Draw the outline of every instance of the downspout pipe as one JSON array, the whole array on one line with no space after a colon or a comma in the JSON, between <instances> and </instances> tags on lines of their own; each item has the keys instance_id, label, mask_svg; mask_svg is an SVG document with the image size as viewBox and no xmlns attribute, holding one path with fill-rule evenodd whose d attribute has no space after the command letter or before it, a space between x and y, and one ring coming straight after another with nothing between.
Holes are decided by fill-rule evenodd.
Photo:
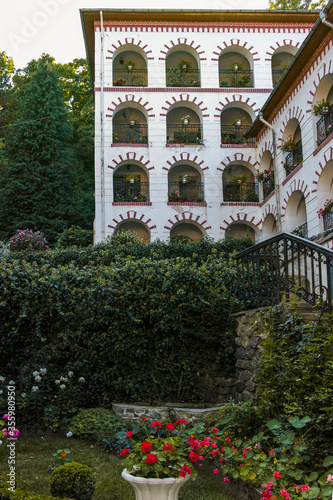
<instances>
[{"instance_id":1,"label":"downspout pipe","mask_svg":"<svg viewBox=\"0 0 333 500\"><path fill-rule=\"evenodd\" d=\"M101 191L100 195L101 209L101 240L104 241L105 239L105 176L104 153L104 29L103 16L103 12L101 9L100 14L101 33L100 40L101 44L100 53L100 88L101 86L100 95L100 125L101 129L100 148L100 160L101 178L100 185Z\"/></svg>"},{"instance_id":2,"label":"downspout pipe","mask_svg":"<svg viewBox=\"0 0 333 500\"><path fill-rule=\"evenodd\" d=\"M280 194L280 188L276 158L277 157L276 150L276 129L268 122L263 118L263 113L259 112L258 118L265 125L272 130L273 144L273 166L274 170L275 188L276 199L277 219L277 227L278 233L282 233L281 209Z\"/></svg>"},{"instance_id":3,"label":"downspout pipe","mask_svg":"<svg viewBox=\"0 0 333 500\"><path fill-rule=\"evenodd\" d=\"M333 29L333 24L328 21L327 22L326 15L322 10L319 14L319 16L321 20L321 22L332 29Z\"/></svg>"}]
</instances>

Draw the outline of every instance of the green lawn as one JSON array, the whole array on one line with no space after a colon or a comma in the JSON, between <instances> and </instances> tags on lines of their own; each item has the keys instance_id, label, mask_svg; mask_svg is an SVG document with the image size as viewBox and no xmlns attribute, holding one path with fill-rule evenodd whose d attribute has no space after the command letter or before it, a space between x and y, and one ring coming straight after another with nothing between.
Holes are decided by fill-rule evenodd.
<instances>
[{"instance_id":1,"label":"green lawn","mask_svg":"<svg viewBox=\"0 0 333 500\"><path fill-rule=\"evenodd\" d=\"M124 467L124 462L117 457L104 451L100 446L87 441L73 438L67 438L63 432L53 434L20 436L16 442L16 479L19 487L36 494L46 494L50 495L49 480L53 468L68 461L73 461L85 464L92 467L96 475L96 489L92 500L134 500L135 496L132 488L126 481L121 478L121 472ZM190 480L180 489L179 500L233 500L221 492L213 479L200 474L195 481ZM0 448L0 472L7 472L6 466L8 455L8 450L5 439ZM59 449L70 449L70 454L60 459L53 456Z\"/></svg>"}]
</instances>

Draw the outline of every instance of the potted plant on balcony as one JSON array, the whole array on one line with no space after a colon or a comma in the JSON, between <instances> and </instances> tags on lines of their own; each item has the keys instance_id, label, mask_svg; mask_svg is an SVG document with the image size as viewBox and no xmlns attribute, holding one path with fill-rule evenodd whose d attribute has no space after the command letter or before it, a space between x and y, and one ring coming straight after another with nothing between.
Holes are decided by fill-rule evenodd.
<instances>
[{"instance_id":1,"label":"potted plant on balcony","mask_svg":"<svg viewBox=\"0 0 333 500\"><path fill-rule=\"evenodd\" d=\"M144 440L135 441L135 434L131 431L126 434L131 443L132 451L125 447L119 455L126 457L126 467L122 473L122 477L129 482L134 488L137 500L143 499L148 500L177 500L179 489L190 476L196 474L192 468L194 454L196 461L198 456L194 451L185 435L185 426L187 422L182 419L178 419L175 424L168 422L161 433L162 424L159 420L151 422L149 431L145 424L146 418L142 417L146 436Z\"/></svg>"},{"instance_id":2,"label":"potted plant on balcony","mask_svg":"<svg viewBox=\"0 0 333 500\"><path fill-rule=\"evenodd\" d=\"M319 218L324 217L329 214L333 212L333 199L327 199L325 203L323 208L319 209L318 214L318 216Z\"/></svg>"},{"instance_id":3,"label":"potted plant on balcony","mask_svg":"<svg viewBox=\"0 0 333 500\"><path fill-rule=\"evenodd\" d=\"M237 61L236 59L234 62L232 56L229 60L230 62L230 66L231 70L235 71L235 72L244 70L243 69L243 61Z\"/></svg>"},{"instance_id":4,"label":"potted plant on balcony","mask_svg":"<svg viewBox=\"0 0 333 500\"><path fill-rule=\"evenodd\" d=\"M126 62L125 61L124 68L124 69L130 71L134 69L136 64L135 65L135 61L131 60L130 60Z\"/></svg>"},{"instance_id":5,"label":"potted plant on balcony","mask_svg":"<svg viewBox=\"0 0 333 500\"><path fill-rule=\"evenodd\" d=\"M329 109L330 105L329 101L327 99L323 98L323 99L319 101L315 104L313 105L312 112L315 116L321 115L325 115L329 113Z\"/></svg>"},{"instance_id":6,"label":"potted plant on balcony","mask_svg":"<svg viewBox=\"0 0 333 500\"><path fill-rule=\"evenodd\" d=\"M280 146L278 146L281 151L286 152L290 152L294 150L296 146L294 135L289 135L286 139L281 142Z\"/></svg>"},{"instance_id":7,"label":"potted plant on balcony","mask_svg":"<svg viewBox=\"0 0 333 500\"><path fill-rule=\"evenodd\" d=\"M129 117L128 119L129 121L130 126L134 126L137 122L139 119L138 115L137 117L133 112Z\"/></svg>"},{"instance_id":8,"label":"potted plant on balcony","mask_svg":"<svg viewBox=\"0 0 333 500\"><path fill-rule=\"evenodd\" d=\"M125 178L124 176L124 181L133 184L138 181L140 180L140 179L139 175L135 174L128 174Z\"/></svg>"},{"instance_id":9,"label":"potted plant on balcony","mask_svg":"<svg viewBox=\"0 0 333 500\"><path fill-rule=\"evenodd\" d=\"M181 118L182 125L186 126L189 125L189 124L191 120L191 116L190 115L186 115L182 117Z\"/></svg>"},{"instance_id":10,"label":"potted plant on balcony","mask_svg":"<svg viewBox=\"0 0 333 500\"><path fill-rule=\"evenodd\" d=\"M260 172L257 174L257 178L258 182L260 182L267 181L267 182L271 181L272 175L272 171L270 170L266 169L262 172Z\"/></svg>"},{"instance_id":11,"label":"potted plant on balcony","mask_svg":"<svg viewBox=\"0 0 333 500\"><path fill-rule=\"evenodd\" d=\"M192 68L192 62L186 57L187 58L183 58L178 62L177 67L182 71L186 71Z\"/></svg>"}]
</instances>

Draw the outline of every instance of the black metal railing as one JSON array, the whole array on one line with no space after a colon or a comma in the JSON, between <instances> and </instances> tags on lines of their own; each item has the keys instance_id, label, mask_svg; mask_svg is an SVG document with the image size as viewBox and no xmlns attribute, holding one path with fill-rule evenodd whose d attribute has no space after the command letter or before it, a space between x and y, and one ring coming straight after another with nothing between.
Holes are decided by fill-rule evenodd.
<instances>
[{"instance_id":1,"label":"black metal railing","mask_svg":"<svg viewBox=\"0 0 333 500\"><path fill-rule=\"evenodd\" d=\"M113 177L113 184L114 202L142 202L149 201L149 182L143 182L136 180L133 184L129 181L125 181L123 177Z\"/></svg>"},{"instance_id":2,"label":"black metal railing","mask_svg":"<svg viewBox=\"0 0 333 500\"><path fill-rule=\"evenodd\" d=\"M283 70L272 70L272 74L273 86L275 86L278 82L281 77L282 73L283 75Z\"/></svg>"},{"instance_id":3,"label":"black metal railing","mask_svg":"<svg viewBox=\"0 0 333 500\"><path fill-rule=\"evenodd\" d=\"M186 126L181 124L167 124L167 144L202 144L202 129L200 124L190 124Z\"/></svg>"},{"instance_id":4,"label":"black metal railing","mask_svg":"<svg viewBox=\"0 0 333 500\"><path fill-rule=\"evenodd\" d=\"M264 178L262 182L263 186L263 198L265 199L275 188L275 178L274 173L272 170L269 175L269 178L265 177Z\"/></svg>"},{"instance_id":5,"label":"black metal railing","mask_svg":"<svg viewBox=\"0 0 333 500\"><path fill-rule=\"evenodd\" d=\"M200 87L200 69L186 69L170 68L166 68L166 87Z\"/></svg>"},{"instance_id":6,"label":"black metal railing","mask_svg":"<svg viewBox=\"0 0 333 500\"><path fill-rule=\"evenodd\" d=\"M249 125L243 125L239 126L233 125L221 125L221 144L244 144L255 145L255 138L248 137L244 137L243 133L248 129Z\"/></svg>"},{"instance_id":7,"label":"black metal railing","mask_svg":"<svg viewBox=\"0 0 333 500\"><path fill-rule=\"evenodd\" d=\"M318 145L322 143L333 131L333 105L331 105L327 114L321 116L317 123L317 143Z\"/></svg>"},{"instance_id":8,"label":"black metal railing","mask_svg":"<svg viewBox=\"0 0 333 500\"><path fill-rule=\"evenodd\" d=\"M248 202L259 202L259 187L258 183L250 182L244 182L240 183L236 182L223 182L223 201Z\"/></svg>"},{"instance_id":9,"label":"black metal railing","mask_svg":"<svg viewBox=\"0 0 333 500\"><path fill-rule=\"evenodd\" d=\"M233 70L219 70L219 87L253 87L254 85L253 74L253 70L238 70L237 72Z\"/></svg>"},{"instance_id":10,"label":"black metal railing","mask_svg":"<svg viewBox=\"0 0 333 500\"><path fill-rule=\"evenodd\" d=\"M308 237L308 227L307 222L305 222L297 227L292 231L290 232L293 234L307 239Z\"/></svg>"},{"instance_id":11,"label":"black metal railing","mask_svg":"<svg viewBox=\"0 0 333 500\"><path fill-rule=\"evenodd\" d=\"M323 216L324 228L324 230L332 229L333 227L333 213L328 213Z\"/></svg>"},{"instance_id":12,"label":"black metal railing","mask_svg":"<svg viewBox=\"0 0 333 500\"><path fill-rule=\"evenodd\" d=\"M322 309L332 311L333 269L333 251L295 235L288 233L282 233L236 254L237 270L237 281L236 294L239 299L249 301L248 307L256 307L266 305L272 305L280 301L282 293L286 293L286 298L289 299L289 292L294 293L302 299L314 306L321 303Z\"/></svg>"},{"instance_id":13,"label":"black metal railing","mask_svg":"<svg viewBox=\"0 0 333 500\"><path fill-rule=\"evenodd\" d=\"M148 144L148 129L147 125L137 124L133 126L129 125L121 125L113 124L113 143L137 143Z\"/></svg>"},{"instance_id":14,"label":"black metal railing","mask_svg":"<svg viewBox=\"0 0 333 500\"><path fill-rule=\"evenodd\" d=\"M168 182L168 201L171 202L204 202L204 183L195 181L189 181L184 183L180 182Z\"/></svg>"},{"instance_id":15,"label":"black metal railing","mask_svg":"<svg viewBox=\"0 0 333 500\"><path fill-rule=\"evenodd\" d=\"M303 160L302 143L300 139L296 144L292 151L288 153L286 157L285 156L284 166L286 173L287 177Z\"/></svg>"},{"instance_id":16,"label":"black metal railing","mask_svg":"<svg viewBox=\"0 0 333 500\"><path fill-rule=\"evenodd\" d=\"M113 69L113 86L148 86L147 69L134 69L130 70L122 69Z\"/></svg>"}]
</instances>

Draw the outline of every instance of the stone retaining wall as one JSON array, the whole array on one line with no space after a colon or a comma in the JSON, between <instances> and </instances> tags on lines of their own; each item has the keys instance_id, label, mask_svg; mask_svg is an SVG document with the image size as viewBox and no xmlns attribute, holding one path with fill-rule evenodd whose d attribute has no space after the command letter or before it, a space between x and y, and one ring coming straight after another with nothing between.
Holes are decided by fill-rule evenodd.
<instances>
[{"instance_id":1,"label":"stone retaining wall","mask_svg":"<svg viewBox=\"0 0 333 500\"><path fill-rule=\"evenodd\" d=\"M208 419L218 418L218 413L221 408L221 406L206 408L194 408L189 405L181 407L177 405L167 404L163 406L148 406L137 404L130 405L128 404L113 404L112 407L113 411L119 416L125 420L132 421L141 420L143 416L150 420L165 420L169 419L173 421L177 420L178 418L182 418L191 423Z\"/></svg>"}]
</instances>

